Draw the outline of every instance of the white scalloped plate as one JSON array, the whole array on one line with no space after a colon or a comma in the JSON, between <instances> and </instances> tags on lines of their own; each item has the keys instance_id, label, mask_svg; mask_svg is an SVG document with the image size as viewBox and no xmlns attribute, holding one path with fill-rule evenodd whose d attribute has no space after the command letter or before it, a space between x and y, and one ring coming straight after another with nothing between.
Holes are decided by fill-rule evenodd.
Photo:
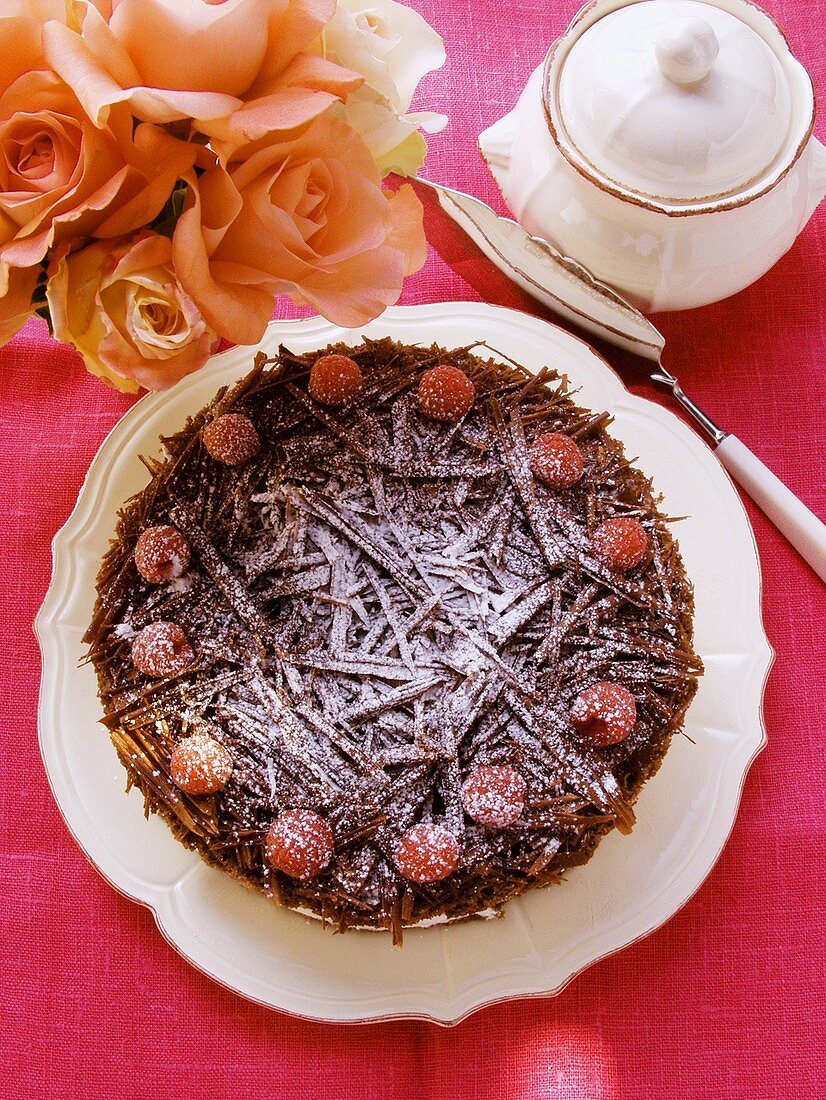
<instances>
[{"instance_id":1,"label":"white scalloped plate","mask_svg":"<svg viewBox=\"0 0 826 1100\"><path fill-rule=\"evenodd\" d=\"M107 437L91 466L72 515L53 541L53 579L35 626L44 659L38 717L41 751L57 804L79 846L108 882L129 897L151 908L163 935L183 956L212 978L250 999L304 1017L340 1022L412 1017L453 1024L481 1006L509 998L558 993L581 969L658 928L685 903L709 874L731 831L747 769L765 743L761 709L763 690L773 656L762 626L760 570L752 532L736 491L710 450L677 418L657 405L631 394L591 347L556 327L515 311L467 302L395 308L361 330L341 330L320 319L271 324L260 346L272 352L281 341L300 353L339 339L357 343L361 334L458 347L482 339L531 369L548 363L568 374L587 406L613 412L614 431L653 479L669 514L689 517L676 528L684 560L696 590L696 644L707 668L684 728L690 739L677 736L660 771L643 791L637 806L638 825L629 837L610 833L590 862L557 887L533 892L507 905L504 918L406 932L403 950L392 948L388 935L354 931L342 937L242 887L179 845L159 819L144 820L139 793L124 794L124 773L102 728L93 668L79 663L85 652L80 639L91 616L98 563L113 533L117 507L148 480L138 454L160 455L159 434L171 434L223 384L244 374L252 363L252 349L236 347L166 393L146 396L127 413Z\"/></svg>"}]
</instances>

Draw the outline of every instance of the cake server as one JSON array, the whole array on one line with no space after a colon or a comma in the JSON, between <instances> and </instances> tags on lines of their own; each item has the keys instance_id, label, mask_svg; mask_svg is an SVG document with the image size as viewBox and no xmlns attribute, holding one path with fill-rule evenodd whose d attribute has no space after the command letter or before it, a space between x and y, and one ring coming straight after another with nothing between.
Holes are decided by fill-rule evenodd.
<instances>
[{"instance_id":1,"label":"cake server","mask_svg":"<svg viewBox=\"0 0 826 1100\"><path fill-rule=\"evenodd\" d=\"M547 240L532 236L515 221L496 214L485 202L456 190L418 178L409 181L430 213L436 204L461 230L476 249L523 290L565 320L583 330L655 363L657 368L651 375L651 380L666 387L710 441L721 464L818 574L826 582L826 525L735 436L719 427L685 394L679 382L661 363L666 341L660 332L632 305L611 288L595 279L582 265L558 252Z\"/></svg>"}]
</instances>

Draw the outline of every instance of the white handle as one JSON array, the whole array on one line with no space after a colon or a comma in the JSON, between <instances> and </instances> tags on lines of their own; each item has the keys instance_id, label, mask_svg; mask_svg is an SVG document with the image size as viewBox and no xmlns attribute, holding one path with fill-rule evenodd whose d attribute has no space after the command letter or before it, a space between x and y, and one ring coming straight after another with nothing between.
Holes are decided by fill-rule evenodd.
<instances>
[{"instance_id":1,"label":"white handle","mask_svg":"<svg viewBox=\"0 0 826 1100\"><path fill-rule=\"evenodd\" d=\"M728 435L717 447L715 452L726 469L811 566L822 580L826 581L826 527L736 436Z\"/></svg>"}]
</instances>

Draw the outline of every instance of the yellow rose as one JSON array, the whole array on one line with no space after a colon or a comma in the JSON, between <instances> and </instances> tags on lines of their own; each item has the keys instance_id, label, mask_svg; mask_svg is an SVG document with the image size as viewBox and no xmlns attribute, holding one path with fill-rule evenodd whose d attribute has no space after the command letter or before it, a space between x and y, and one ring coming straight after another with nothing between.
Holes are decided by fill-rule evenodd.
<instances>
[{"instance_id":1,"label":"yellow rose","mask_svg":"<svg viewBox=\"0 0 826 1100\"><path fill-rule=\"evenodd\" d=\"M202 366L208 357L216 335L207 326L196 305L181 286L173 266L171 243L166 237L146 231L124 240L94 242L82 250L58 255L49 269L47 297L56 339L72 344L83 358L88 370L119 390L134 392L141 386L151 390L165 389Z\"/></svg>"}]
</instances>

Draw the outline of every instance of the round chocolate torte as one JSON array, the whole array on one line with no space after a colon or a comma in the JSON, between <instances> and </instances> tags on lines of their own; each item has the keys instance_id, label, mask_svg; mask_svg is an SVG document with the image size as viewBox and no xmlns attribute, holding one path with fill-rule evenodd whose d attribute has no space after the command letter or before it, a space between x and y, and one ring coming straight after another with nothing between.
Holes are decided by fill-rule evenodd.
<instances>
[{"instance_id":1,"label":"round chocolate torte","mask_svg":"<svg viewBox=\"0 0 826 1100\"><path fill-rule=\"evenodd\" d=\"M120 512L115 540L100 567L95 615L86 636L111 739L148 812L161 813L178 839L211 863L287 906L322 918L336 928L387 928L399 942L404 926L496 914L508 900L587 861L607 830L631 831L635 796L658 767L695 692L701 664L692 647L692 589L650 483L608 433L609 415L577 407L563 378L548 367L536 375L477 346L455 350L401 345L387 339L300 355L257 356L253 371L164 441L166 460L145 460L152 479Z\"/></svg>"}]
</instances>

